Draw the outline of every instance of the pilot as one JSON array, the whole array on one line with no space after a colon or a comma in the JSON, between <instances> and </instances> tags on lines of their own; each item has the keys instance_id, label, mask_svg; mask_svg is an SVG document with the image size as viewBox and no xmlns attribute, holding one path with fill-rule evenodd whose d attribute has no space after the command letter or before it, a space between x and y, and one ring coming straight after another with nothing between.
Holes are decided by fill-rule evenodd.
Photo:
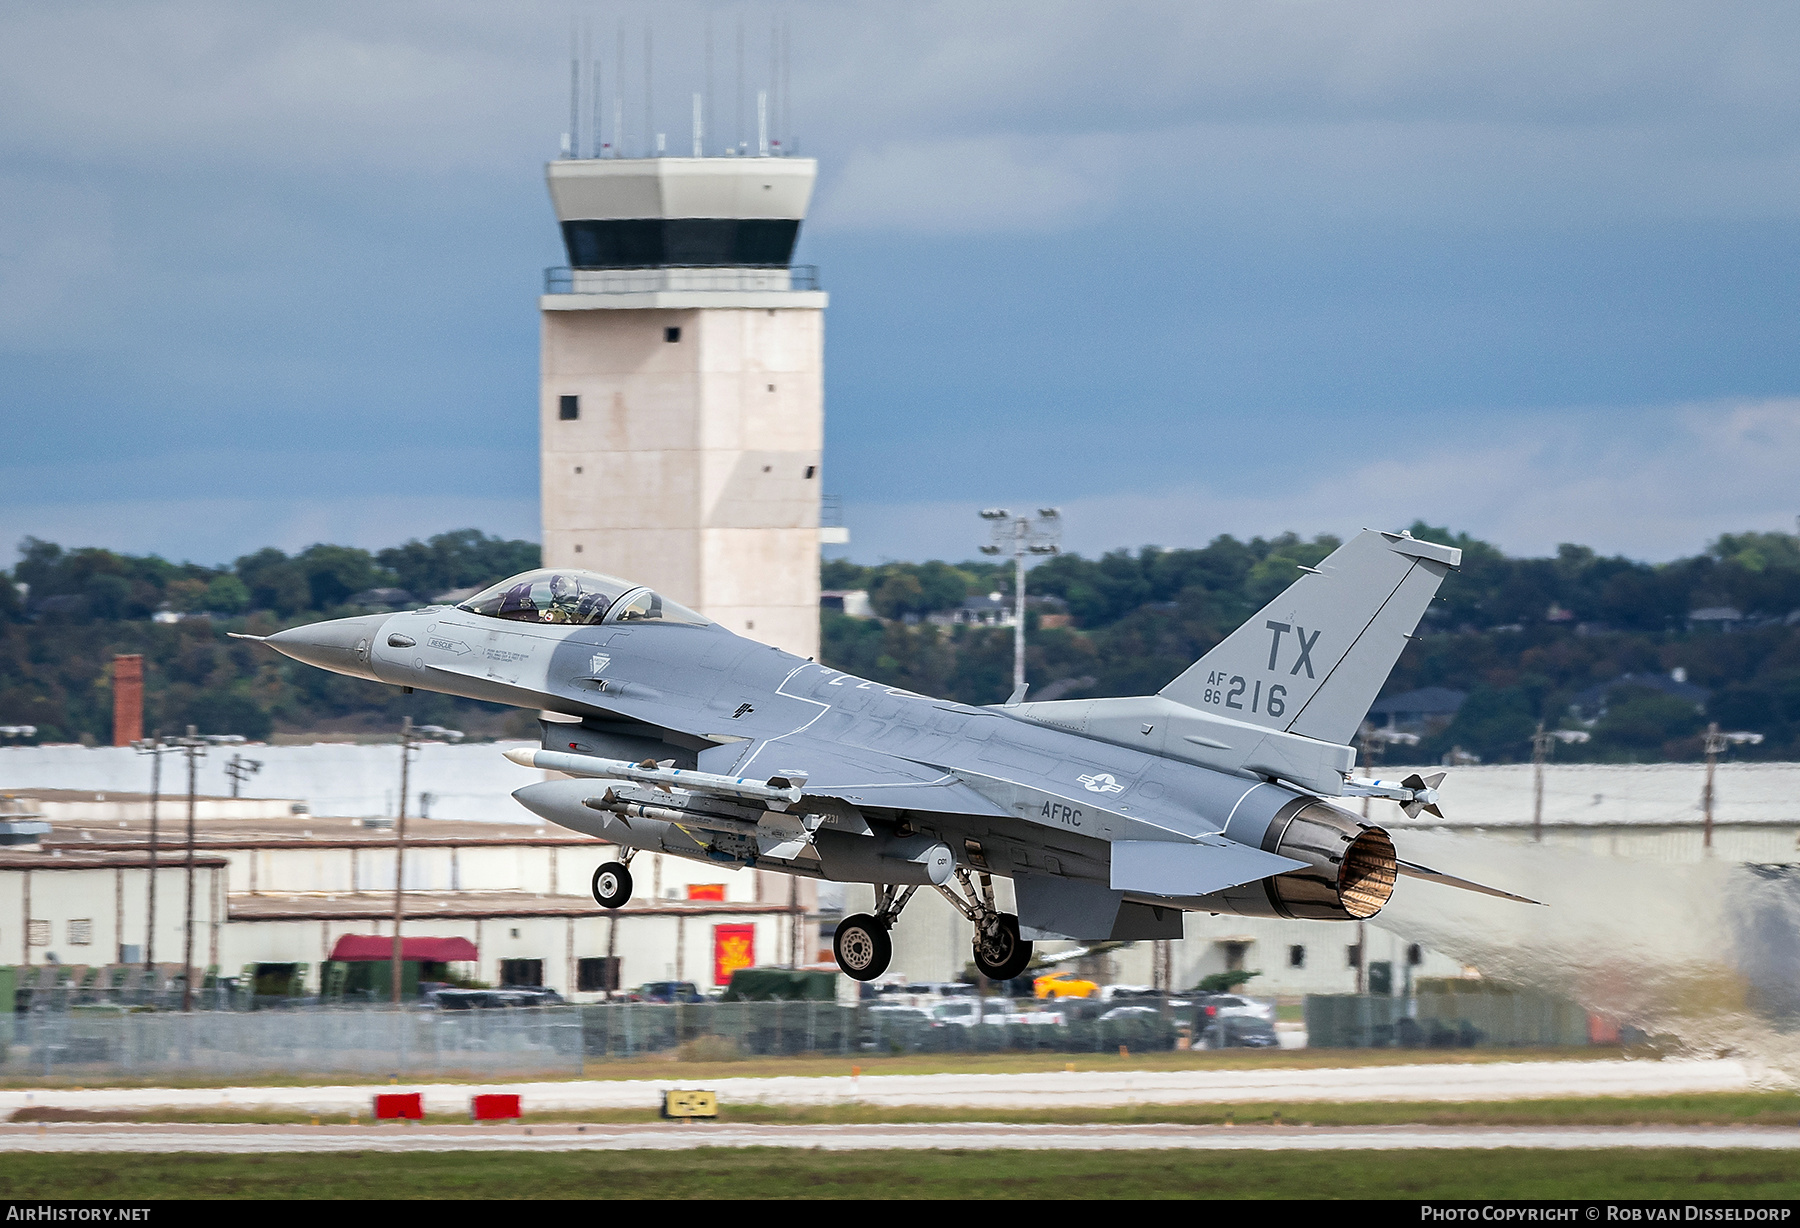
<instances>
[{"instance_id":1,"label":"pilot","mask_svg":"<svg viewBox=\"0 0 1800 1228\"><path fill-rule=\"evenodd\" d=\"M591 590L582 593L576 603L574 613L574 621L583 624L598 624L603 620L610 606L610 601L604 593L596 590Z\"/></svg>"}]
</instances>

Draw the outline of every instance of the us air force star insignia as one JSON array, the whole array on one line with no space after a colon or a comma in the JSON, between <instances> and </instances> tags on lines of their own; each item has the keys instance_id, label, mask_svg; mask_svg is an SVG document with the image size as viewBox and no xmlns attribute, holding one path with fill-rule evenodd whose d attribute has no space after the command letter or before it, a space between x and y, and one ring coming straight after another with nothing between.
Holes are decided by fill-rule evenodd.
<instances>
[{"instance_id":1,"label":"us air force star insignia","mask_svg":"<svg viewBox=\"0 0 1800 1228\"><path fill-rule=\"evenodd\" d=\"M596 653L590 659L590 672L597 675L603 672L610 662L610 654Z\"/></svg>"},{"instance_id":2,"label":"us air force star insignia","mask_svg":"<svg viewBox=\"0 0 1800 1228\"><path fill-rule=\"evenodd\" d=\"M1078 777L1079 783L1083 784L1088 791L1099 793L1116 793L1124 791L1125 786L1119 784L1111 774L1105 773L1100 773L1093 775L1085 775Z\"/></svg>"}]
</instances>

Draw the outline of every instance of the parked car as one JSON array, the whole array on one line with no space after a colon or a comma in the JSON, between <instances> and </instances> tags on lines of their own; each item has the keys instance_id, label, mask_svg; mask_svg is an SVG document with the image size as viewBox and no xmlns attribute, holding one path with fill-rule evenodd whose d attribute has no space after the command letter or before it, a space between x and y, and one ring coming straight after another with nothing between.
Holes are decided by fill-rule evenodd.
<instances>
[{"instance_id":1,"label":"parked car","mask_svg":"<svg viewBox=\"0 0 1800 1228\"><path fill-rule=\"evenodd\" d=\"M1115 1007L1099 1015L1099 1021L1108 1022L1130 1018L1158 1017L1162 1013L1157 1007L1136 1005Z\"/></svg>"},{"instance_id":2,"label":"parked car","mask_svg":"<svg viewBox=\"0 0 1800 1228\"><path fill-rule=\"evenodd\" d=\"M908 1040L919 1030L943 1027L942 1023L935 1021L929 1011L917 1007L877 1005L867 1008L864 1012L858 1043L861 1049L870 1050Z\"/></svg>"},{"instance_id":3,"label":"parked car","mask_svg":"<svg viewBox=\"0 0 1800 1228\"><path fill-rule=\"evenodd\" d=\"M930 1017L936 1026L971 1026L985 1022L998 1022L1005 1016L1006 1006L1001 999L961 998L940 1003L930 1009Z\"/></svg>"},{"instance_id":4,"label":"parked car","mask_svg":"<svg viewBox=\"0 0 1800 1228\"><path fill-rule=\"evenodd\" d=\"M1235 1014L1216 1017L1208 1028L1201 1030L1197 1028L1193 1045L1203 1048L1238 1047L1269 1048L1279 1047L1279 1040L1272 1021L1250 1014Z\"/></svg>"},{"instance_id":5,"label":"parked car","mask_svg":"<svg viewBox=\"0 0 1800 1228\"><path fill-rule=\"evenodd\" d=\"M1145 999L1158 1000L1161 996L1161 992L1150 986L1140 985L1112 984L1100 988L1095 996L1099 1001L1115 1005L1120 1005L1133 1001Z\"/></svg>"},{"instance_id":6,"label":"parked car","mask_svg":"<svg viewBox=\"0 0 1800 1228\"><path fill-rule=\"evenodd\" d=\"M1068 972L1059 972L1036 978L1033 982L1033 989L1036 997L1041 999L1074 998L1087 998L1093 996L1101 987L1095 982Z\"/></svg>"},{"instance_id":7,"label":"parked car","mask_svg":"<svg viewBox=\"0 0 1800 1228\"><path fill-rule=\"evenodd\" d=\"M1187 999L1188 1003L1212 1017L1235 1016L1250 1016L1273 1021L1275 1014L1274 1002L1260 1001L1236 994L1203 994Z\"/></svg>"},{"instance_id":8,"label":"parked car","mask_svg":"<svg viewBox=\"0 0 1800 1228\"><path fill-rule=\"evenodd\" d=\"M694 1003L706 1000L694 983L686 982L663 981L646 983L639 986L632 996L632 1000L649 1003Z\"/></svg>"},{"instance_id":9,"label":"parked car","mask_svg":"<svg viewBox=\"0 0 1800 1228\"><path fill-rule=\"evenodd\" d=\"M422 1006L442 1010L460 1010L517 1007L532 1007L564 1004L564 999L555 990L539 987L508 987L499 989L466 989L446 988L434 990L422 996Z\"/></svg>"}]
</instances>

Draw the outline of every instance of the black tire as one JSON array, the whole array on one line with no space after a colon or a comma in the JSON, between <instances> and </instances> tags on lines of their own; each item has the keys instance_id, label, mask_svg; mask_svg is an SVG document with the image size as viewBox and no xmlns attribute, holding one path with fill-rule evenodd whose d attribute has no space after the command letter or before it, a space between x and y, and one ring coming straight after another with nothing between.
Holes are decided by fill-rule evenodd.
<instances>
[{"instance_id":1,"label":"black tire","mask_svg":"<svg viewBox=\"0 0 1800 1228\"><path fill-rule=\"evenodd\" d=\"M840 920L833 941L833 951L837 964L845 974L858 981L869 981L883 974L891 962L892 944L887 928L871 915L856 914Z\"/></svg>"},{"instance_id":2,"label":"black tire","mask_svg":"<svg viewBox=\"0 0 1800 1228\"><path fill-rule=\"evenodd\" d=\"M1009 981L1020 975L1029 964L1033 953L1033 944L1021 938L1018 919L1014 914L999 914L994 931L989 935L977 934L973 944L973 959L978 970L990 980Z\"/></svg>"},{"instance_id":3,"label":"black tire","mask_svg":"<svg viewBox=\"0 0 1800 1228\"><path fill-rule=\"evenodd\" d=\"M631 874L626 866L619 862L607 862L598 867L594 874L591 887L593 896L597 903L609 909L617 909L627 903L631 897L633 886Z\"/></svg>"}]
</instances>

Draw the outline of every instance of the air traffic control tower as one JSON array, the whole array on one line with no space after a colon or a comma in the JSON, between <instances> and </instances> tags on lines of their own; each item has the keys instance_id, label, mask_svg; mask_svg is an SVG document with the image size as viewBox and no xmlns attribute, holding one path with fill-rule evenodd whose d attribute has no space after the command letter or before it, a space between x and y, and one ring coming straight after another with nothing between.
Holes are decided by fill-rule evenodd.
<instances>
[{"instance_id":1,"label":"air traffic control tower","mask_svg":"<svg viewBox=\"0 0 1800 1228\"><path fill-rule=\"evenodd\" d=\"M809 658L818 656L824 307L814 270L790 264L816 175L814 159L751 156L563 159L548 164L548 181L570 266L548 270L542 313L540 414L542 533L545 565L587 568L645 583L740 634Z\"/></svg>"}]
</instances>

